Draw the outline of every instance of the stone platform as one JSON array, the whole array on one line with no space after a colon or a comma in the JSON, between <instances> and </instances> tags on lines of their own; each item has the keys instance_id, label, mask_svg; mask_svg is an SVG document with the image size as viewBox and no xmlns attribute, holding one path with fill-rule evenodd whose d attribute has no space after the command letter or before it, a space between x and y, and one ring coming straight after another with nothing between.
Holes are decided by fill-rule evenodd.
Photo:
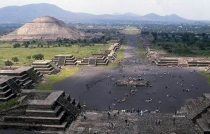
<instances>
[{"instance_id":1,"label":"stone platform","mask_svg":"<svg viewBox=\"0 0 210 134\"><path fill-rule=\"evenodd\" d=\"M62 91L50 91L30 90L22 90L20 100L19 98L20 104L10 109L0 112L0 129L17 129L33 131L47 130L54 131L64 131L72 121L76 119L82 108L79 102L77 102L72 98L70 98L70 96L66 94Z\"/></svg>"},{"instance_id":2,"label":"stone platform","mask_svg":"<svg viewBox=\"0 0 210 134\"><path fill-rule=\"evenodd\" d=\"M53 62L59 66L74 65L78 64L76 62L77 60L73 55L61 54L59 55L54 56L53 60L52 58L52 62Z\"/></svg>"},{"instance_id":3,"label":"stone platform","mask_svg":"<svg viewBox=\"0 0 210 134\"><path fill-rule=\"evenodd\" d=\"M7 77L0 77L0 102L6 102L14 97L15 97L15 96L19 91L20 90L19 81L16 77L9 77L5 76Z\"/></svg>"},{"instance_id":4,"label":"stone platform","mask_svg":"<svg viewBox=\"0 0 210 134\"><path fill-rule=\"evenodd\" d=\"M19 88L26 89L30 89L35 87L36 83L39 83L42 79L43 74L42 74L36 70L32 67L6 67L1 70L0 71L0 77L8 77L6 76L12 77L10 76L17 78L19 80L17 84L21 87Z\"/></svg>"},{"instance_id":5,"label":"stone platform","mask_svg":"<svg viewBox=\"0 0 210 134\"><path fill-rule=\"evenodd\" d=\"M116 81L115 84L117 86L124 86L139 87L148 87L149 85L149 81L146 80L142 78L135 78L127 77L129 78L125 77L127 78L122 78Z\"/></svg>"},{"instance_id":6,"label":"stone platform","mask_svg":"<svg viewBox=\"0 0 210 134\"><path fill-rule=\"evenodd\" d=\"M150 61L154 63L158 66L171 66L188 67L209 67L210 65L210 60L209 58L201 57L174 57L169 55L165 53L154 50L152 50L149 48L148 47L146 55L149 60Z\"/></svg>"},{"instance_id":7,"label":"stone platform","mask_svg":"<svg viewBox=\"0 0 210 134\"><path fill-rule=\"evenodd\" d=\"M60 72L61 70L59 66L58 66L50 60L38 60L34 62L33 61L32 65L35 69L36 70L41 73L44 74L50 74L48 75L52 74L56 74Z\"/></svg>"},{"instance_id":8,"label":"stone platform","mask_svg":"<svg viewBox=\"0 0 210 134\"><path fill-rule=\"evenodd\" d=\"M103 65L108 65L109 62L106 56L103 55L105 54L94 54L90 56L88 56L82 59L81 63L78 64L81 65L90 65L94 66Z\"/></svg>"}]
</instances>

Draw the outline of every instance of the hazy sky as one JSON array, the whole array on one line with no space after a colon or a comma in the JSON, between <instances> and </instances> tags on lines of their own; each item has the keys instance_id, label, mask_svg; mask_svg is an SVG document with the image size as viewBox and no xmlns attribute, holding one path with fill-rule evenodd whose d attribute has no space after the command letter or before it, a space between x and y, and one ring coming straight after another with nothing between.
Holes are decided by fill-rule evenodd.
<instances>
[{"instance_id":1,"label":"hazy sky","mask_svg":"<svg viewBox=\"0 0 210 134\"><path fill-rule=\"evenodd\" d=\"M136 14L143 15L150 13L156 13L160 15L165 15L176 14L180 16L188 19L199 20L210 20L210 0L0 0L0 7L10 6L15 5L19 5L19 6L28 4L37 3L47 3L54 4L66 10L74 12L81 12L95 14L105 14L124 13L131 12Z\"/></svg>"}]
</instances>

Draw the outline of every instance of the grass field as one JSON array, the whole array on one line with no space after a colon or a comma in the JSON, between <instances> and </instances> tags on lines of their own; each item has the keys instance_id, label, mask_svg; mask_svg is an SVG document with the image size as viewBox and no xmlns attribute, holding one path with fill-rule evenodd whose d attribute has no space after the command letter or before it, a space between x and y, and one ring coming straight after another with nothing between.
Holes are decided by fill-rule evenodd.
<instances>
[{"instance_id":1,"label":"grass field","mask_svg":"<svg viewBox=\"0 0 210 134\"><path fill-rule=\"evenodd\" d=\"M133 35L138 34L140 33L140 29L139 29L136 27L131 26L127 26L126 28L120 31L120 33Z\"/></svg>"},{"instance_id":2,"label":"grass field","mask_svg":"<svg viewBox=\"0 0 210 134\"><path fill-rule=\"evenodd\" d=\"M207 78L208 83L210 84L210 74L206 73L208 72L203 71L199 71L198 73Z\"/></svg>"},{"instance_id":3,"label":"grass field","mask_svg":"<svg viewBox=\"0 0 210 134\"><path fill-rule=\"evenodd\" d=\"M53 55L62 54L70 54L74 55L77 59L80 59L86 56L96 53L100 53L104 50L106 50L109 48L110 44L110 43L106 44L95 44L94 46L90 46L80 47L78 45L74 45L70 47L59 47L41 48L22 48L24 47L18 48L13 48L13 45L11 44L0 44L0 69L3 65L4 67L4 62L7 60L11 60L13 56L14 57L18 57L19 61L20 62L14 63L14 66L26 66L31 65L34 60L33 59L29 60L25 58L28 56L32 56L36 54L43 54L45 60L50 60L55 56Z\"/></svg>"},{"instance_id":4,"label":"grass field","mask_svg":"<svg viewBox=\"0 0 210 134\"><path fill-rule=\"evenodd\" d=\"M36 89L43 90L50 90L52 89L52 85L57 82L68 77L73 75L77 73L79 69L79 67L77 66L65 66L67 67L63 67L62 70L59 74L55 75L45 75L44 78L45 76L45 80L44 82L37 85Z\"/></svg>"}]
</instances>

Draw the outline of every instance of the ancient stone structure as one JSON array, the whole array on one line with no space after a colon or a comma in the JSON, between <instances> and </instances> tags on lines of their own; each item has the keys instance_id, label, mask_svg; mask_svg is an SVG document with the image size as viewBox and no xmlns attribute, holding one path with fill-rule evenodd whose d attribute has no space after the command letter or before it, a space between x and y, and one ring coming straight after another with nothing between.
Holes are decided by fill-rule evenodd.
<instances>
[{"instance_id":1,"label":"ancient stone structure","mask_svg":"<svg viewBox=\"0 0 210 134\"><path fill-rule=\"evenodd\" d=\"M106 56L103 55L105 54L94 54L90 56L88 56L82 59L82 61L78 64L81 65L90 65L94 66L103 65L108 65L109 62Z\"/></svg>"},{"instance_id":2,"label":"ancient stone structure","mask_svg":"<svg viewBox=\"0 0 210 134\"><path fill-rule=\"evenodd\" d=\"M186 117L194 122L199 128L201 133L207 134L210 133L210 124L209 119L210 111L210 95L209 93L205 93L201 96L203 97L198 97L197 99L193 99L189 100L185 106L182 108L185 109Z\"/></svg>"},{"instance_id":3,"label":"ancient stone structure","mask_svg":"<svg viewBox=\"0 0 210 134\"><path fill-rule=\"evenodd\" d=\"M36 40L53 40L66 38L67 39L71 39L75 40L80 38L83 39L85 35L83 35L85 34L74 27L71 27L66 24L63 22L53 17L47 16L43 16L45 17L36 18L36 19L32 21L27 23L21 27L10 33L2 37L1 40L8 41L17 41Z\"/></svg>"},{"instance_id":4,"label":"ancient stone structure","mask_svg":"<svg viewBox=\"0 0 210 134\"><path fill-rule=\"evenodd\" d=\"M54 59L53 57L52 61L59 66L72 65L76 65L77 63L76 64L77 59L72 55L67 55L62 54L54 56Z\"/></svg>"},{"instance_id":5,"label":"ancient stone structure","mask_svg":"<svg viewBox=\"0 0 210 134\"><path fill-rule=\"evenodd\" d=\"M22 90L20 100L19 98L20 104L14 107L4 111L0 112L0 129L20 129L32 131L47 130L60 131L64 131L68 125L69 124L74 120L75 120L82 108L79 102L77 102L63 91L50 91L30 90Z\"/></svg>"},{"instance_id":6,"label":"ancient stone structure","mask_svg":"<svg viewBox=\"0 0 210 134\"><path fill-rule=\"evenodd\" d=\"M108 65L109 62L113 62L115 60L117 56L115 52L120 48L120 44L118 43L114 43L116 44L112 44L109 48L109 49L100 54L93 54L89 56L84 57L81 61L78 62L79 65L90 65L94 66L103 65Z\"/></svg>"},{"instance_id":7,"label":"ancient stone structure","mask_svg":"<svg viewBox=\"0 0 210 134\"><path fill-rule=\"evenodd\" d=\"M115 83L116 86L124 86L139 87L148 87L149 85L149 81L146 80L142 78L138 78L124 77L124 78L117 80Z\"/></svg>"},{"instance_id":8,"label":"ancient stone structure","mask_svg":"<svg viewBox=\"0 0 210 134\"><path fill-rule=\"evenodd\" d=\"M110 62L113 62L117 57L116 53L115 52L120 48L120 44L118 43L114 43L116 44L112 44L109 48L109 49L104 52L107 54L107 57Z\"/></svg>"},{"instance_id":9,"label":"ancient stone structure","mask_svg":"<svg viewBox=\"0 0 210 134\"><path fill-rule=\"evenodd\" d=\"M34 62L33 61L32 65L34 68L34 69L43 74L50 74L48 75L52 74L56 74L60 72L61 70L59 66L58 66L50 60L38 60Z\"/></svg>"},{"instance_id":10,"label":"ancient stone structure","mask_svg":"<svg viewBox=\"0 0 210 134\"><path fill-rule=\"evenodd\" d=\"M35 87L35 84L40 82L43 75L44 74L42 74L34 69L33 67L9 67L5 68L4 67L1 71L0 69L0 77L10 76L14 76L15 77L19 80L18 85L23 89L30 89Z\"/></svg>"},{"instance_id":11,"label":"ancient stone structure","mask_svg":"<svg viewBox=\"0 0 210 134\"><path fill-rule=\"evenodd\" d=\"M16 92L17 94L20 90L20 86L19 85L20 81L15 77L11 77L13 76L9 77L6 76L2 77L1 75L0 80L0 102L5 102L13 98L14 96L15 98Z\"/></svg>"},{"instance_id":12,"label":"ancient stone structure","mask_svg":"<svg viewBox=\"0 0 210 134\"><path fill-rule=\"evenodd\" d=\"M158 66L171 66L188 67L208 67L210 64L210 60L209 58L199 57L173 57L169 55L168 55L165 53L154 50L152 50L148 48L146 53L147 57L151 62L156 64Z\"/></svg>"}]
</instances>

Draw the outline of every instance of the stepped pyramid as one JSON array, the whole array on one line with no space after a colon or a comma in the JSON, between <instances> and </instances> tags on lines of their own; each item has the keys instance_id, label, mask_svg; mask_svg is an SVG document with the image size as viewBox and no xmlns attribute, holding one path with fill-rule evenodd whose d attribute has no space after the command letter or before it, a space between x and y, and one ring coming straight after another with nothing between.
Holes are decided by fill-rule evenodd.
<instances>
[{"instance_id":1,"label":"stepped pyramid","mask_svg":"<svg viewBox=\"0 0 210 134\"><path fill-rule=\"evenodd\" d=\"M45 17L36 18L36 19L32 21L27 23L21 27L6 35L1 38L0 40L9 41L17 41L36 40L55 40L59 38L64 38L71 39L75 40L81 38L81 39L84 38L84 33L80 31L74 27L71 27L64 23L64 22L57 19L53 17L47 16L43 16Z\"/></svg>"}]
</instances>

